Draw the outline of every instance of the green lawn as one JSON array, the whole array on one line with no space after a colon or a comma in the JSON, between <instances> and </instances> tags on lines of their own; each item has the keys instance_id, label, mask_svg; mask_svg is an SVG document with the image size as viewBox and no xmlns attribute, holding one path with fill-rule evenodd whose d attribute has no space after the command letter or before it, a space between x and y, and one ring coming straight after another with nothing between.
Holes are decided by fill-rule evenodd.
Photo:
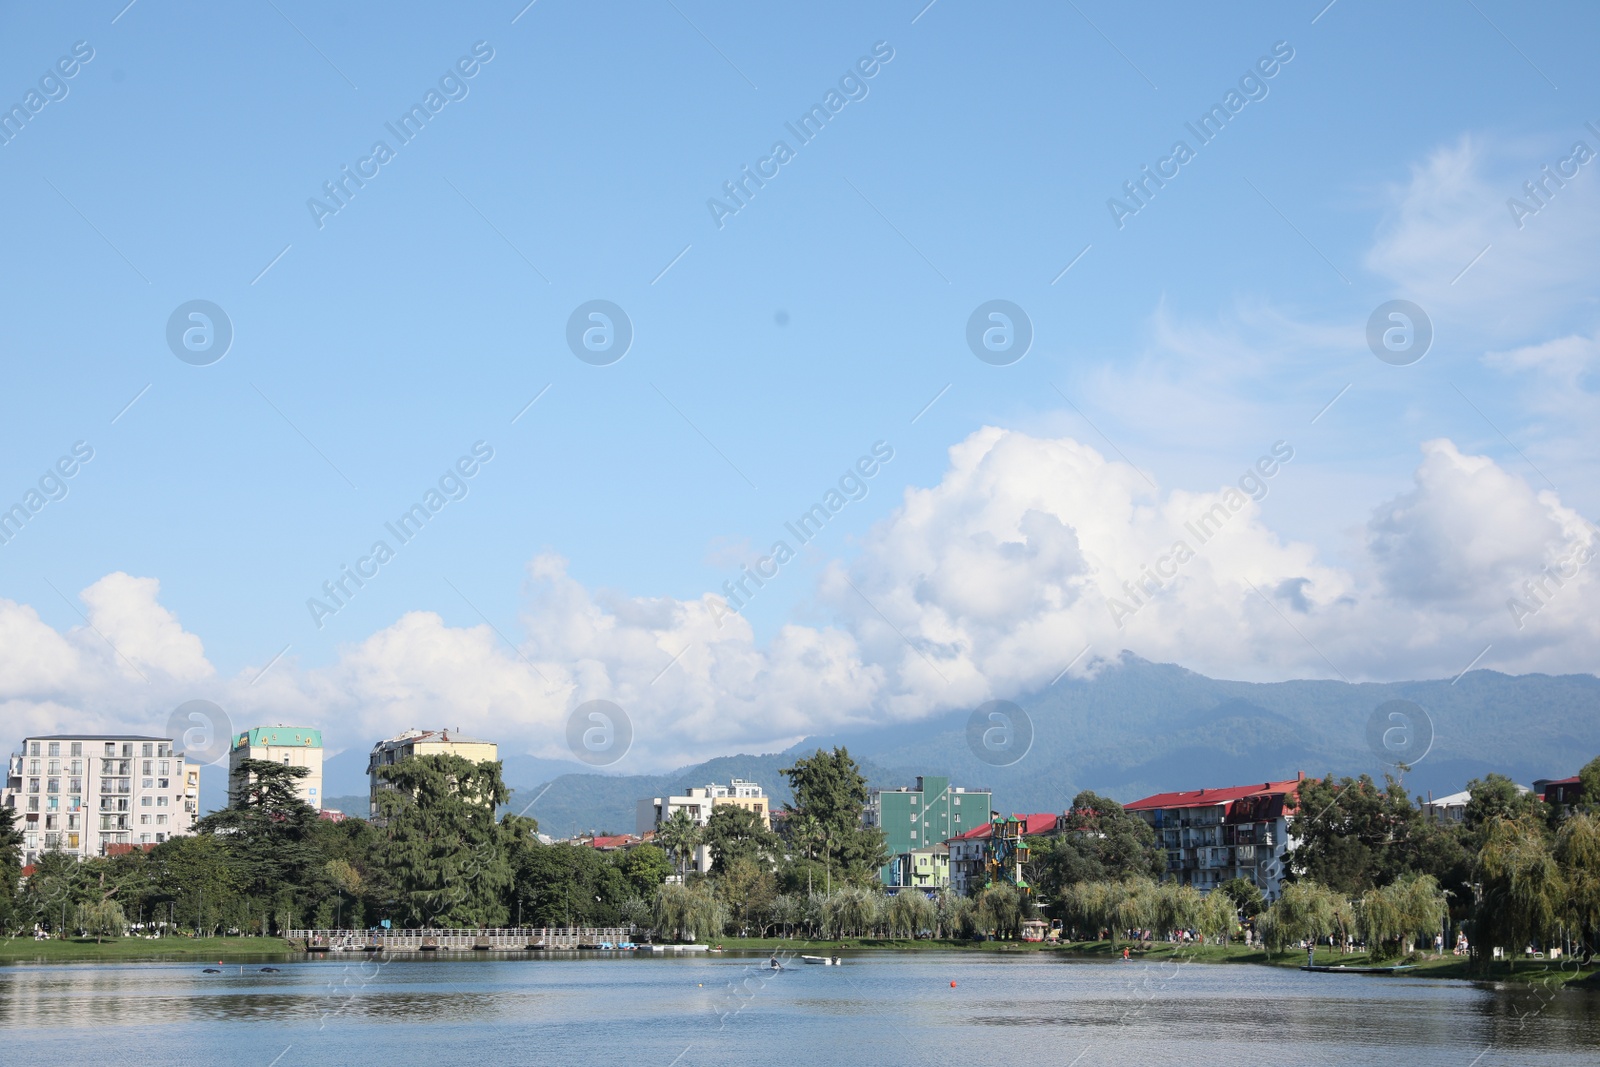
<instances>
[{"instance_id":1,"label":"green lawn","mask_svg":"<svg viewBox=\"0 0 1600 1067\"><path fill-rule=\"evenodd\" d=\"M173 937L156 940L125 938L97 945L93 939L79 939L35 941L29 936L0 940L0 963L93 961L98 962L188 960L218 961L280 958L291 949L283 939L254 937L202 938Z\"/></svg>"}]
</instances>

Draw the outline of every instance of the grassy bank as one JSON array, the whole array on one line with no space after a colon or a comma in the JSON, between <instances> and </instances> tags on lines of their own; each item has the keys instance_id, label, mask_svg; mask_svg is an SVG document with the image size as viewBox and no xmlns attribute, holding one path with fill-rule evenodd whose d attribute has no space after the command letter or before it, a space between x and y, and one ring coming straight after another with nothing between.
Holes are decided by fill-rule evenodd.
<instances>
[{"instance_id":1,"label":"grassy bank","mask_svg":"<svg viewBox=\"0 0 1600 1067\"><path fill-rule=\"evenodd\" d=\"M125 938L98 944L92 938L37 941L27 937L0 940L0 963L40 962L45 963L76 962L184 961L239 961L280 958L290 950L289 944L280 938L262 937L197 938L174 937L152 940Z\"/></svg>"}]
</instances>

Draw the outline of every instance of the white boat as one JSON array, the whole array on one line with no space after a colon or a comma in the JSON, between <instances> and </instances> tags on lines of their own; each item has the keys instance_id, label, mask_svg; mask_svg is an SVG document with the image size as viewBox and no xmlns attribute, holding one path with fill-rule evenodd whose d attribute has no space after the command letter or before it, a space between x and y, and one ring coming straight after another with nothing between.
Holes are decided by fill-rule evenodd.
<instances>
[{"instance_id":1,"label":"white boat","mask_svg":"<svg viewBox=\"0 0 1600 1067\"><path fill-rule=\"evenodd\" d=\"M839 956L828 957L808 955L802 955L801 958L803 962L807 964L836 966L842 964L842 960Z\"/></svg>"}]
</instances>

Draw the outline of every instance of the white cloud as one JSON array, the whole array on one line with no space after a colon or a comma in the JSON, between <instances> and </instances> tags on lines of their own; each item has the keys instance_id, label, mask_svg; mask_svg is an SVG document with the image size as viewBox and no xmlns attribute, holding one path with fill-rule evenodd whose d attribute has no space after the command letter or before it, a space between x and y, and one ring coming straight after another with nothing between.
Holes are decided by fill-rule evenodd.
<instances>
[{"instance_id":1,"label":"white cloud","mask_svg":"<svg viewBox=\"0 0 1600 1067\"><path fill-rule=\"evenodd\" d=\"M764 648L713 594L689 601L592 591L570 576L562 559L544 554L532 560L517 649L486 625L453 627L431 612L411 612L314 669L286 658L253 685L259 666L218 680L199 644L158 601L155 581L112 574L83 592L93 625L56 632L26 606L0 601L0 710L21 729L157 728L177 703L200 696L224 705L238 726L291 720L325 728L332 744L361 746L409 727L456 727L501 741L505 751L564 757L566 717L582 701L604 697L624 706L634 722L635 751L618 769L660 769L715 753L780 747L806 734L877 718L903 720L1040 688L1090 645L1077 670L1124 650L1221 676L1399 678L1454 673L1489 642L1495 649L1484 665L1507 670L1590 670L1599 617L1593 574L1581 566L1558 587L1548 581L1520 629L1505 605L1545 568L1593 536L1579 515L1486 457L1464 454L1448 439L1426 442L1413 486L1378 508L1367 525L1367 561L1353 572L1323 564L1316 546L1284 539L1264 522L1260 506L1235 484L1204 492L1155 490L1137 471L1072 438L1049 438L989 427L955 445L938 485L907 489L902 504L865 536L858 557L826 568L817 595L838 617L837 627L784 626ZM1243 487L1271 492L1297 471L1280 457L1275 474ZM1180 540L1194 553L1179 565L1172 551ZM106 638L150 680L138 678Z\"/></svg>"}]
</instances>

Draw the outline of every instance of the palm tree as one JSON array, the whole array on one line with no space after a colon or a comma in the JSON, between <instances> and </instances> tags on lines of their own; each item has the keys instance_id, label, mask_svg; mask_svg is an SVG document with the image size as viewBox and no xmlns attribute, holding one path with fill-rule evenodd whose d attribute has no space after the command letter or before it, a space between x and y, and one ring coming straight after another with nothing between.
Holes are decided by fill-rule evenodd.
<instances>
[{"instance_id":1,"label":"palm tree","mask_svg":"<svg viewBox=\"0 0 1600 1067\"><path fill-rule=\"evenodd\" d=\"M703 840L703 830L683 808L677 808L657 829L657 841L676 859L680 878L684 875L688 862L692 860L693 853Z\"/></svg>"}]
</instances>

